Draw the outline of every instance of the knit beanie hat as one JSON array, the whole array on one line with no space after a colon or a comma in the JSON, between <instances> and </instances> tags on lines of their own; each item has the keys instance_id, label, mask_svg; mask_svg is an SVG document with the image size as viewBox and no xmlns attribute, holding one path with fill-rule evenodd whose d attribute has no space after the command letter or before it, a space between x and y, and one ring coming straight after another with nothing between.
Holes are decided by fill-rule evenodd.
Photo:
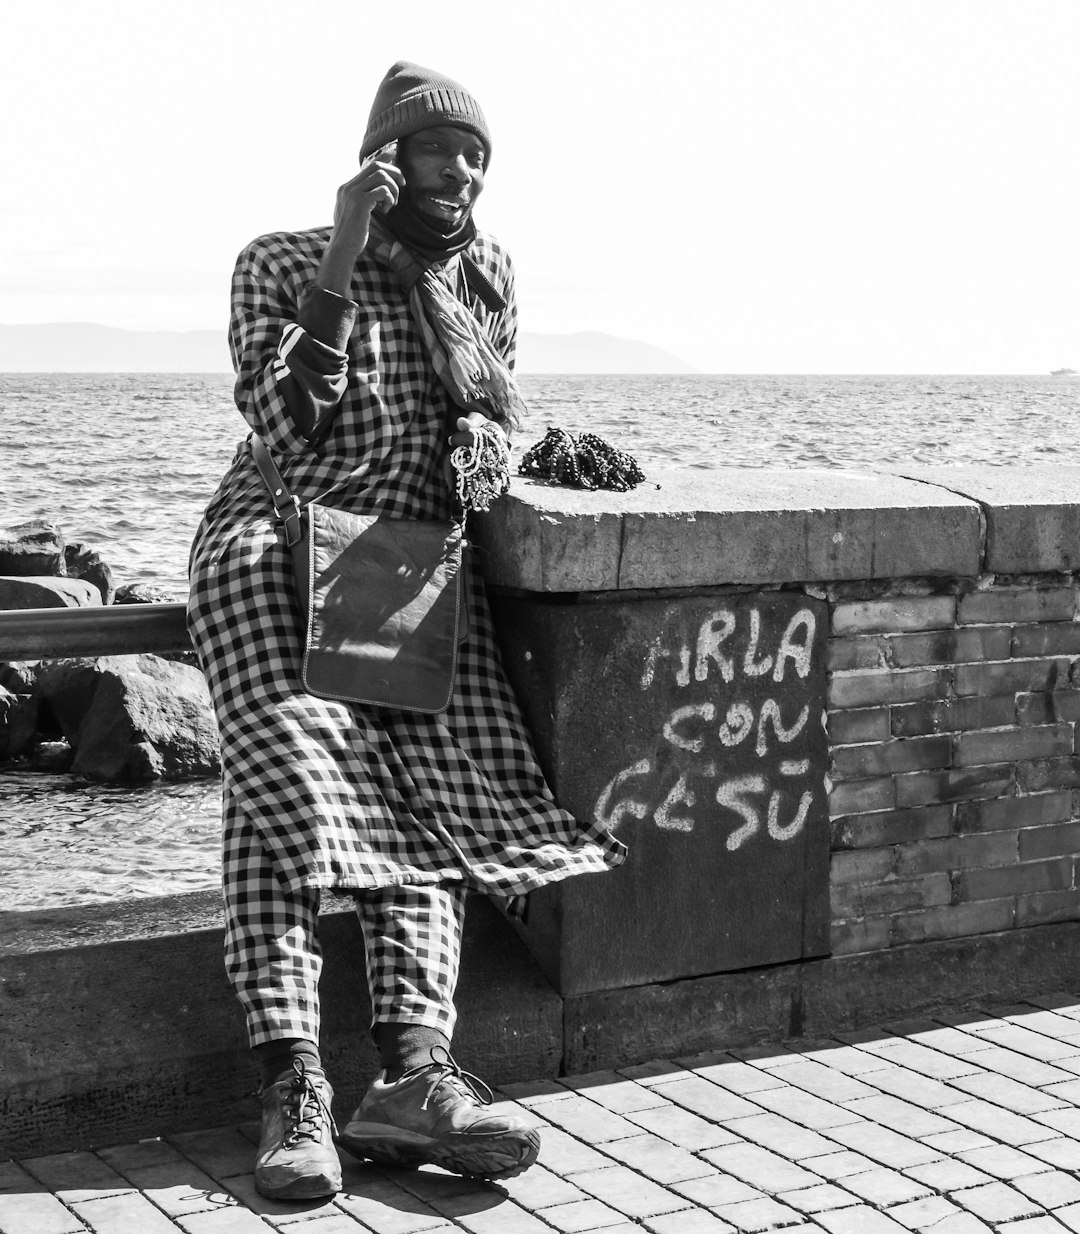
<instances>
[{"instance_id":1,"label":"knit beanie hat","mask_svg":"<svg viewBox=\"0 0 1080 1234\"><path fill-rule=\"evenodd\" d=\"M398 61L390 68L379 87L370 114L360 153L361 160L366 158L390 141L404 137L423 129L443 124L459 125L475 133L484 143L490 156L491 140L486 120L477 102L465 88L449 77L410 62Z\"/></svg>"}]
</instances>

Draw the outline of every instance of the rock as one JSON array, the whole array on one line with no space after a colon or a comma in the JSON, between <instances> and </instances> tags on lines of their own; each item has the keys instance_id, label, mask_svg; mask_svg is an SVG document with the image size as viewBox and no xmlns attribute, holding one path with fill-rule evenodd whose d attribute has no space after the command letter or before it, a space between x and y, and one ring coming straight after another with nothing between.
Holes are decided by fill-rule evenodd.
<instances>
[{"instance_id":1,"label":"rock","mask_svg":"<svg viewBox=\"0 0 1080 1234\"><path fill-rule=\"evenodd\" d=\"M181 779L216 774L220 767L217 730L204 677L198 669L147 654L84 660L58 661L41 667L38 678L43 697L48 701L76 755L71 770L90 779L108 782L146 782L158 779Z\"/></svg>"},{"instance_id":2,"label":"rock","mask_svg":"<svg viewBox=\"0 0 1080 1234\"><path fill-rule=\"evenodd\" d=\"M36 683L36 664L31 662L0 663L0 759L11 758L25 754L33 745L39 724L40 707Z\"/></svg>"},{"instance_id":3,"label":"rock","mask_svg":"<svg viewBox=\"0 0 1080 1234\"><path fill-rule=\"evenodd\" d=\"M97 551L80 542L73 542L65 546L64 553L64 560L68 577L78 578L91 583L96 586L101 593L103 605L112 604L116 590L112 570Z\"/></svg>"},{"instance_id":4,"label":"rock","mask_svg":"<svg viewBox=\"0 0 1080 1234\"><path fill-rule=\"evenodd\" d=\"M30 577L0 576L0 610L99 606L103 603L101 593L93 583L76 578L36 576Z\"/></svg>"},{"instance_id":5,"label":"rock","mask_svg":"<svg viewBox=\"0 0 1080 1234\"><path fill-rule=\"evenodd\" d=\"M28 751L26 765L29 770L36 771L58 773L70 771L73 753L67 741L40 741Z\"/></svg>"},{"instance_id":6,"label":"rock","mask_svg":"<svg viewBox=\"0 0 1080 1234\"><path fill-rule=\"evenodd\" d=\"M39 661L0 663L0 689L4 689L15 695L33 696L34 702L36 731L34 737L37 742L55 740L63 737L63 731L48 702L44 699L38 686L38 672L43 667Z\"/></svg>"},{"instance_id":7,"label":"rock","mask_svg":"<svg viewBox=\"0 0 1080 1234\"><path fill-rule=\"evenodd\" d=\"M63 737L73 745L77 742L80 726L89 710L101 679L97 664L106 662L92 659L59 659L40 663L37 675L38 691L43 703L43 711L53 723L52 732Z\"/></svg>"},{"instance_id":8,"label":"rock","mask_svg":"<svg viewBox=\"0 0 1080 1234\"><path fill-rule=\"evenodd\" d=\"M37 696L31 693L17 693L0 685L0 759L9 759L26 753L34 745L39 706Z\"/></svg>"},{"instance_id":9,"label":"rock","mask_svg":"<svg viewBox=\"0 0 1080 1234\"><path fill-rule=\"evenodd\" d=\"M199 663L197 653L192 649L191 651L181 652L172 652L162 653L162 658L174 663L181 663L199 668Z\"/></svg>"},{"instance_id":10,"label":"rock","mask_svg":"<svg viewBox=\"0 0 1080 1234\"><path fill-rule=\"evenodd\" d=\"M174 594L152 584L140 583L124 584L116 590L113 603L117 605L126 604L169 603L179 602L179 598Z\"/></svg>"},{"instance_id":11,"label":"rock","mask_svg":"<svg viewBox=\"0 0 1080 1234\"><path fill-rule=\"evenodd\" d=\"M36 661L20 662L0 663L0 686L14 693L26 694L35 692L37 672L38 665Z\"/></svg>"},{"instance_id":12,"label":"rock","mask_svg":"<svg viewBox=\"0 0 1080 1234\"><path fill-rule=\"evenodd\" d=\"M57 526L44 520L32 520L8 528L0 538L0 575L23 576L63 576L65 571L63 534Z\"/></svg>"}]
</instances>

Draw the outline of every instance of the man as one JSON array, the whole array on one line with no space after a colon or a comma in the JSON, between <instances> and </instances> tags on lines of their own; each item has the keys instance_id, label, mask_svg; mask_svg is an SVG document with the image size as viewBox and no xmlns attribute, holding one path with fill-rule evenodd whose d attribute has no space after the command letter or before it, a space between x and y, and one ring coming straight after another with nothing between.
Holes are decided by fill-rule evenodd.
<instances>
[{"instance_id":1,"label":"man","mask_svg":"<svg viewBox=\"0 0 1080 1234\"><path fill-rule=\"evenodd\" d=\"M193 546L189 624L214 700L223 745L226 966L246 1012L251 1045L261 1073L262 1129L255 1184L267 1197L300 1198L331 1194L341 1186L328 1083L319 1052L317 912L323 889L354 896L363 933L375 1040L383 1069L337 1140L354 1154L385 1164L435 1163L472 1178L510 1178L536 1161L539 1136L520 1121L489 1108L490 1091L460 1070L450 1054L462 916L467 891L514 896L568 875L605 869L622 861L623 847L601 828L581 826L550 797L499 662L481 585L473 586L452 705L438 716L359 706L310 696L300 682L302 630L286 542L254 463L250 441L243 445L209 505ZM352 511L416 519L448 518L455 511L447 444L469 446L489 422L508 432L521 406L511 374L517 327L512 269L506 252L471 221L492 153L488 125L475 99L454 80L414 64L398 62L379 86L362 144L360 172L338 190L332 228L262 236L242 251L234 278L230 339L237 371L236 404L268 447L300 505L316 498Z\"/></svg>"}]
</instances>

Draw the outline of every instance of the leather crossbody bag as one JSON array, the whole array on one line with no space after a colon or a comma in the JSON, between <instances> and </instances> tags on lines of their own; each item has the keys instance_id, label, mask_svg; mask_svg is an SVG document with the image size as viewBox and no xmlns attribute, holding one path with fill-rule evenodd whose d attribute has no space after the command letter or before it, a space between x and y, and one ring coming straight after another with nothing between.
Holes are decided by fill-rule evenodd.
<instances>
[{"instance_id":1,"label":"leather crossbody bag","mask_svg":"<svg viewBox=\"0 0 1080 1234\"><path fill-rule=\"evenodd\" d=\"M290 549L305 630L301 675L304 688L315 696L371 706L425 713L443 712L452 700L463 621L463 524L449 520L414 520L352 513L313 501L302 508L288 489L263 439L252 435L252 456L271 497Z\"/></svg>"}]
</instances>

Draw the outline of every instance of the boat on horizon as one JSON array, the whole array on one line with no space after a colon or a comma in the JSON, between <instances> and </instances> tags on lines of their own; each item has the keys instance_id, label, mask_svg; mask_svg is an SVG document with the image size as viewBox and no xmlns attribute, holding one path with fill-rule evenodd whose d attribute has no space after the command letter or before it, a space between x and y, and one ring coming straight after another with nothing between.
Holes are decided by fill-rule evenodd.
<instances>
[{"instance_id":1,"label":"boat on horizon","mask_svg":"<svg viewBox=\"0 0 1080 1234\"><path fill-rule=\"evenodd\" d=\"M1056 369L1051 371L1051 375L1058 376L1078 375L1078 370L1067 367Z\"/></svg>"}]
</instances>

